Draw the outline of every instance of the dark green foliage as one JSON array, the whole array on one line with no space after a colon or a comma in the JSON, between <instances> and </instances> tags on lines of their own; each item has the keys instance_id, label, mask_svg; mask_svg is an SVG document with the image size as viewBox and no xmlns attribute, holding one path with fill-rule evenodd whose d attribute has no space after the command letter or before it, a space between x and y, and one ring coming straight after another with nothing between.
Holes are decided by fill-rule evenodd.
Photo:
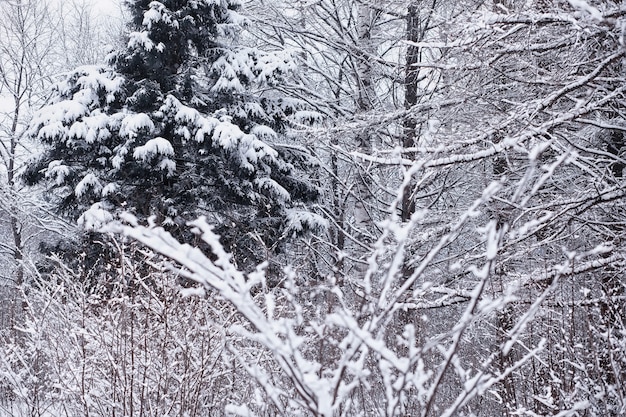
<instances>
[{"instance_id":1,"label":"dark green foliage","mask_svg":"<svg viewBox=\"0 0 626 417\"><path fill-rule=\"evenodd\" d=\"M82 223L87 230L95 230L119 211L129 211L141 219L154 218L182 237L186 222L201 215L207 216L228 239L230 249L255 245L234 243L248 238L258 226L264 238L252 241L274 248L290 226L286 219L294 203L317 199L317 190L307 178L315 166L307 153L300 148L277 144L291 140L285 135L289 117L295 115L303 105L299 101L279 96L267 88L280 82L293 69L288 57L237 46L235 36L243 20L234 1L128 1L133 25L127 48L113 55L110 68L80 67L56 86L52 103L40 111L32 123L31 134L49 146L42 157L30 166L25 178L31 183L47 182L54 191L59 209Z\"/></svg>"}]
</instances>

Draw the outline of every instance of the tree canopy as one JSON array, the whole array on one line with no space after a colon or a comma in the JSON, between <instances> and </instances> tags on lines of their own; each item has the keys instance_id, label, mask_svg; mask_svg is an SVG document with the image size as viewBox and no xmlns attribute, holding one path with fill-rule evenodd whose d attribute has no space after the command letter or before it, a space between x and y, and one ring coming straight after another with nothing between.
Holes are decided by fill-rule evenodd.
<instances>
[{"instance_id":1,"label":"tree canopy","mask_svg":"<svg viewBox=\"0 0 626 417\"><path fill-rule=\"evenodd\" d=\"M128 1L132 28L126 48L110 55L110 67L78 67L55 86L53 100L33 117L31 134L48 146L44 155L30 167L28 178L31 183L46 182L54 192L60 208L90 229L95 229L121 209L143 218L153 217L172 228L183 227L186 221L204 214L220 225L225 236L236 230L241 237L249 230L265 229L264 240L268 247L277 242L290 227L288 219L294 217L295 203L315 200L318 191L309 179L313 165L306 153L285 133L290 117L296 118L304 107L301 101L282 96L271 88L290 76L294 66L287 54L271 53L237 45L237 37L246 20L238 11L238 1L175 1Z\"/></svg>"}]
</instances>

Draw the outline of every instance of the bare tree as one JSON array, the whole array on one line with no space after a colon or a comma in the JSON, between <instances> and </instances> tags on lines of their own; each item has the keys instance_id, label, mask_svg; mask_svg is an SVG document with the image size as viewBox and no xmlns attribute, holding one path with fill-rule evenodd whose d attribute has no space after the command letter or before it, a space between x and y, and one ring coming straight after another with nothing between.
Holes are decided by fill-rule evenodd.
<instances>
[{"instance_id":1,"label":"bare tree","mask_svg":"<svg viewBox=\"0 0 626 417\"><path fill-rule=\"evenodd\" d=\"M28 207L30 199L18 181L18 176L23 163L29 155L25 137L26 125L32 108L42 103L52 75L51 69L56 67L53 56L56 40L54 30L56 24L45 3L33 1L1 2L0 7L3 18L0 24L0 92L2 107L0 114L0 154L2 166L1 172L2 184L0 188L0 209L3 213L1 222L8 232L1 246L0 251L5 266L3 277L3 299L13 306L3 305L3 314L7 314L5 324L14 322L15 316L20 311L21 299L14 289L20 287L24 281L26 264L25 249L31 234L28 217L30 213Z\"/></svg>"},{"instance_id":2,"label":"bare tree","mask_svg":"<svg viewBox=\"0 0 626 417\"><path fill-rule=\"evenodd\" d=\"M0 134L0 204L2 233L5 237L0 245L0 261L2 265L3 299L14 307L2 307L3 321L5 325L13 322L15 313L20 311L21 297L14 289L19 287L25 282L27 269L33 267L33 259L41 242L52 241L60 234L71 234L72 227L60 219L49 210L39 190L25 187L19 177L28 159L32 158L36 144L29 141L27 132L28 124L33 113L46 101L49 90L58 75L70 64L93 64L104 55L100 36L93 27L94 19L85 3L72 3L72 10L68 12L66 3L60 8L51 6L45 1L22 0L0 2L0 10L3 17L0 23Z\"/></svg>"}]
</instances>

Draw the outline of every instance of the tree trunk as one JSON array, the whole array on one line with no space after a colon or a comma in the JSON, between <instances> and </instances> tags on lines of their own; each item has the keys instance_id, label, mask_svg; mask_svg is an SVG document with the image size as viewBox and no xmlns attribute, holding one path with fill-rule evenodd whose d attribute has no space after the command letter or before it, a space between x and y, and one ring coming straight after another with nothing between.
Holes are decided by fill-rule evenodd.
<instances>
[{"instance_id":1,"label":"tree trunk","mask_svg":"<svg viewBox=\"0 0 626 417\"><path fill-rule=\"evenodd\" d=\"M413 44L409 44L406 53L405 76L405 95L404 106L407 111L417 104L417 98L419 75L419 70L416 66L420 61L420 48ZM418 42L421 40L423 31L421 29L419 8L418 6L419 0L412 0L407 9L406 24L406 37L409 42ZM408 115L404 120L402 145L404 149L411 148L416 146L417 131L417 122ZM403 191L402 199L401 216L402 222L407 221L415 210L415 203L411 196L412 187L410 183ZM404 154L406 158L413 160L415 156L415 152L408 152Z\"/></svg>"},{"instance_id":2,"label":"tree trunk","mask_svg":"<svg viewBox=\"0 0 626 417\"><path fill-rule=\"evenodd\" d=\"M370 58L375 54L375 48L372 41L372 32L375 26L376 12L366 4L358 4L358 18L357 35L359 52L357 58L357 69L358 95L356 104L358 113L367 113L373 109L376 97L376 93L374 87L373 70ZM370 212L372 197L368 182L367 167L357 167L355 180L356 186L356 198L354 215L356 228L362 243L367 244L372 243L371 231L372 218ZM373 146L373 139L371 133L366 129L361 129L356 136L358 151L367 155L371 154Z\"/></svg>"}]
</instances>

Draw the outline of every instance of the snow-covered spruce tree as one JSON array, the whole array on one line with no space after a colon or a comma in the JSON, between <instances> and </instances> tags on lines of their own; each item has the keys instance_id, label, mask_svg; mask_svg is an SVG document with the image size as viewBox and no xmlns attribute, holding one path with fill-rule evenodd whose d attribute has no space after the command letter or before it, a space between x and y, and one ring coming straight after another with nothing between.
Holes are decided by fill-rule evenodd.
<instances>
[{"instance_id":1,"label":"snow-covered spruce tree","mask_svg":"<svg viewBox=\"0 0 626 417\"><path fill-rule=\"evenodd\" d=\"M285 137L288 117L297 115L301 102L279 96L271 89L290 73L292 65L287 55L266 52L237 45L237 35L246 21L238 12L239 1L128 0L127 4L132 19L127 48L111 55L110 67L79 67L56 86L52 102L33 119L31 134L49 146L42 157L31 167L28 179L31 183L46 182L54 190L59 209L80 222L87 229L94 229L121 210L129 211L141 218L154 217L177 235L187 220L203 215L216 224L226 246L240 254L240 262L259 261L245 258L259 251L251 248L258 244L269 247L276 244L285 233L300 232L308 224L294 208L294 204L313 200L318 193L305 174L311 161L297 146L279 144Z\"/></svg>"}]
</instances>

